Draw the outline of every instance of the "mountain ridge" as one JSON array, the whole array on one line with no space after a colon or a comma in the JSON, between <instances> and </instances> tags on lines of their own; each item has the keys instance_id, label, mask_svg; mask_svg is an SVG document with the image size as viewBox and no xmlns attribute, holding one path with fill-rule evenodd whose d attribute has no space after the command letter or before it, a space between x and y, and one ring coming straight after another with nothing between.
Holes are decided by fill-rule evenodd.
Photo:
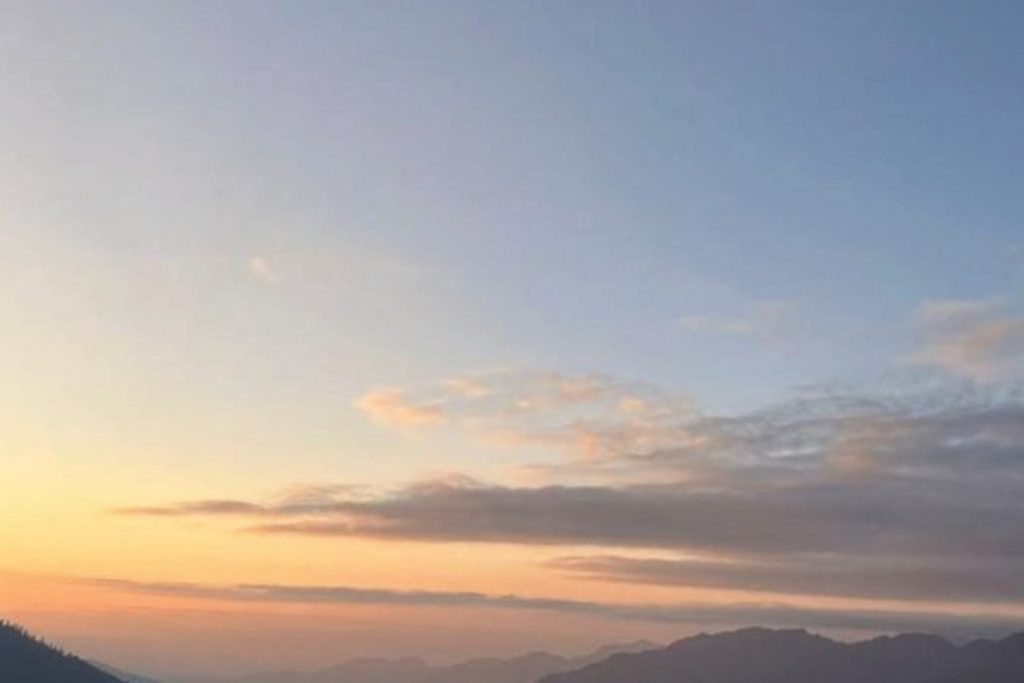
<instances>
[{"instance_id":1,"label":"mountain ridge","mask_svg":"<svg viewBox=\"0 0 1024 683\"><path fill-rule=\"evenodd\" d=\"M224 679L219 683L793 683L1018 683L1024 680L1024 631L998 639L977 639L959 646L937 635L922 633L884 635L857 642L838 641L800 629L775 629L752 627L733 631L699 634L659 647L645 641L604 647L585 655L570 658L538 650L510 658L478 658L442 666L432 666L416 656L397 659L369 658L354 659L330 668L307 672L271 672ZM0 620L0 680L4 683L123 683L134 678L107 666L93 664L50 645L17 626ZM138 677L141 682L154 683L153 679Z\"/></svg>"},{"instance_id":2,"label":"mountain ridge","mask_svg":"<svg viewBox=\"0 0 1024 683\"><path fill-rule=\"evenodd\" d=\"M538 683L731 683L900 683L1019 683L1024 680L1024 632L999 640L977 640L959 647L938 636L926 634L905 634L879 637L854 643L837 641L799 629L777 630L755 627L714 634L702 634L677 641L663 648L644 652L619 654L573 671L555 673L541 678Z\"/></svg>"},{"instance_id":3,"label":"mountain ridge","mask_svg":"<svg viewBox=\"0 0 1024 683\"><path fill-rule=\"evenodd\" d=\"M311 671L287 671L263 672L228 678L191 680L186 683L535 683L539 679L554 672L572 670L600 660L615 652L634 651L656 648L656 644L643 640L628 643L604 646L592 652L577 656L563 656L544 651L532 651L511 658L488 657L475 658L446 665L432 666L416 656L397 659L369 658L353 659L328 668Z\"/></svg>"}]
</instances>

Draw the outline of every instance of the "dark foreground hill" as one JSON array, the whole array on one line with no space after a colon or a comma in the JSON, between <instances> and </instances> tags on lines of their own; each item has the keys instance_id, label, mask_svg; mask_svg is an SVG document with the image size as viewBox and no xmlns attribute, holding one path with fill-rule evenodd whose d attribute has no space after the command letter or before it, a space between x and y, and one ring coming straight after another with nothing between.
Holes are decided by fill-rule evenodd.
<instances>
[{"instance_id":1,"label":"dark foreground hill","mask_svg":"<svg viewBox=\"0 0 1024 683\"><path fill-rule=\"evenodd\" d=\"M1003 683L1024 683L1024 633L998 641L977 641L958 647L937 636L913 634L879 638L852 644L838 642L800 630L775 630L752 628L733 632L698 636L679 641L665 648L632 654L617 654L603 661L574 671L554 674L541 679L541 683Z\"/></svg>"},{"instance_id":2,"label":"dark foreground hill","mask_svg":"<svg viewBox=\"0 0 1024 683\"><path fill-rule=\"evenodd\" d=\"M122 683L119 679L102 671L78 658L60 651L31 636L23 630L11 624L0 621L0 683Z\"/></svg>"}]
</instances>

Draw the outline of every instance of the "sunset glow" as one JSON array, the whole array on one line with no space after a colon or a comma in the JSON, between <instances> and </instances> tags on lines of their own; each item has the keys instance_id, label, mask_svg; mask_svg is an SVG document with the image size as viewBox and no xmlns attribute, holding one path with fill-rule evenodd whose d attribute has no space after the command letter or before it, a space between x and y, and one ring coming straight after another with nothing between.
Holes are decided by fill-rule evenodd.
<instances>
[{"instance_id":1,"label":"sunset glow","mask_svg":"<svg viewBox=\"0 0 1024 683\"><path fill-rule=\"evenodd\" d=\"M1010 3L869 3L129 2L6 2L0 32L0 552L0 615L86 657L174 682L260 671L327 667L355 657L424 657L432 663L541 650L572 654L644 639L663 644L697 632L755 624L810 628L840 638L919 630L961 638L1007 633L1024 621L1024 197L1021 193L1021 10Z\"/></svg>"}]
</instances>

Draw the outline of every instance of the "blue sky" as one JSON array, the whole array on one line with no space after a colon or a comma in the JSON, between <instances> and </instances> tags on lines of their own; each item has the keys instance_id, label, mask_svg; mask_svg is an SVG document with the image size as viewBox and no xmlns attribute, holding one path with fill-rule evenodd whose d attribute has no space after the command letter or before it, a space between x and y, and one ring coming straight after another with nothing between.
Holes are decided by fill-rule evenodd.
<instances>
[{"instance_id":1,"label":"blue sky","mask_svg":"<svg viewBox=\"0 0 1024 683\"><path fill-rule=\"evenodd\" d=\"M74 340L55 366L21 369L37 383L66 386L72 365L85 393L98 383L143 395L181 395L173 405L243 415L298 413L281 431L330 431L339 419L375 438L351 413L350 402L370 386L414 385L487 368L540 368L649 381L690 396L713 411L764 405L794 386L826 381L858 381L901 370L919 342L913 312L928 300L1020 300L1023 201L1019 195L1022 48L1013 29L1020 13L1010 2L964 7L955 3L648 3L638 9L615 3L218 3L133 5L89 3L13 3L2 36L4 86L11 96L3 114L8 291L51 344ZM12 319L30 348L39 346L34 326Z\"/></svg>"},{"instance_id":2,"label":"blue sky","mask_svg":"<svg viewBox=\"0 0 1024 683\"><path fill-rule=\"evenodd\" d=\"M371 339L404 355L409 336L421 347L420 365L527 363L661 379L725 404L749 394L762 397L789 384L863 372L899 352L907 316L922 300L1003 296L1019 288L1021 200L1017 191L1023 90L1018 85L1022 56L1013 4L883 3L648 3L638 10L615 3L351 3L157 5L144 8L108 3L13 7L4 38L6 82L15 103L5 115L11 163L38 173L9 186L14 212L32 200L75 217L50 221L52 237L110 257L205 251L275 259L275 252L332 250L399 262L431 272L427 301L390 300L371 309L401 308L403 321ZM673 322L687 316L742 318L779 301L794 306L796 347L678 334ZM341 327L326 301L295 312L281 326ZM297 351L282 339L269 364L294 365ZM373 283L360 295L377 298Z\"/></svg>"}]
</instances>

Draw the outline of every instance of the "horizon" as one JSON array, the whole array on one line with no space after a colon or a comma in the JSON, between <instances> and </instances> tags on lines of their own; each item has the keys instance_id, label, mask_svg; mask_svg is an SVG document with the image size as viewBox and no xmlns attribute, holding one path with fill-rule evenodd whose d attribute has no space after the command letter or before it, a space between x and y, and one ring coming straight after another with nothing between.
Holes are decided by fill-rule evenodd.
<instances>
[{"instance_id":1,"label":"horizon","mask_svg":"<svg viewBox=\"0 0 1024 683\"><path fill-rule=\"evenodd\" d=\"M1024 630L1024 203L1018 184L1024 168L1024 50L1017 34L1024 8L1010 2L647 2L278 2L5 1L0 36L0 351L0 615L89 659L166 679L323 667L365 655L451 661L536 651L567 653L640 640L660 642L741 626L800 627L846 640L920 629L960 641Z\"/></svg>"},{"instance_id":2,"label":"horizon","mask_svg":"<svg viewBox=\"0 0 1024 683\"><path fill-rule=\"evenodd\" d=\"M534 650L504 657L482 656L463 660L433 661L417 656L390 658L364 656L341 661L325 668L270 671L260 670L231 677L176 678L172 680L186 682L247 680L254 675L259 677L316 675L342 671L354 667L360 669L369 664L384 666L403 666L409 662L423 668L423 676L444 676L446 672L482 664L507 665L537 657L561 659L565 664L555 668L555 673L561 672L564 666L569 666L568 673L576 673L593 664L604 664L620 654L644 656L650 653L668 652L702 639L731 640L755 635L774 638L800 636L842 645L853 646L926 640L956 650L965 651L980 645L1024 639L1024 631L1009 633L1001 637L963 639L959 641L932 633L918 632L905 632L890 634L877 634L860 639L824 635L802 627L786 628L774 628L759 626L747 626L725 631L701 632L664 644L641 640L628 643L609 644L593 650L571 654ZM56 645L35 636L17 624L0 620L0 632L4 629L12 630L22 637L75 659L80 659ZM118 676L130 676L131 682L140 677L140 672L124 672L101 661L79 660ZM142 678L146 683L153 679Z\"/></svg>"},{"instance_id":3,"label":"horizon","mask_svg":"<svg viewBox=\"0 0 1024 683\"><path fill-rule=\"evenodd\" d=\"M1020 672L1024 631L999 639L976 639L959 644L933 634L913 633L875 636L866 640L846 642L825 637L802 628L779 629L748 627L726 632L702 633L661 646L645 641L602 648L586 655L570 658L540 651L508 659L484 658L439 665L416 658L391 659L359 658L324 669L298 672L280 671L230 678L174 679L182 683L208 683L234 681L254 683L385 680L418 681L507 680L528 683L582 683L586 681L618 681L625 677L662 678L667 675L710 676L715 679L736 677L735 657L750 657L755 660L739 673L747 681L780 674L812 676L814 680L861 680L866 671L890 681L932 681L937 673L945 672L951 680L978 682L981 675L995 683L1009 680ZM21 680L87 680L91 683L158 683L154 679L79 658L45 642L15 624L0 620L0 670Z\"/></svg>"}]
</instances>

